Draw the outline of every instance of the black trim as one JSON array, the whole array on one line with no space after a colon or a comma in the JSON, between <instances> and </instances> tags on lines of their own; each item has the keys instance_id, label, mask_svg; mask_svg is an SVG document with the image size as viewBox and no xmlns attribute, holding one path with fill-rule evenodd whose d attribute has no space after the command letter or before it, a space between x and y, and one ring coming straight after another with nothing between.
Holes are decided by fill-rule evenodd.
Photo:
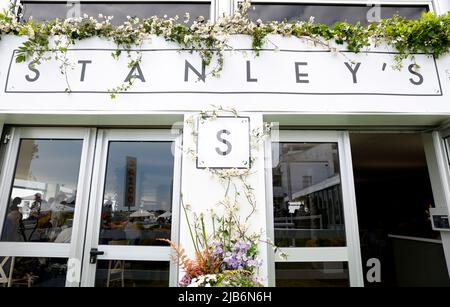
<instances>
[{"instance_id":1,"label":"black trim","mask_svg":"<svg viewBox=\"0 0 450 307\"><path fill-rule=\"evenodd\" d=\"M6 81L5 86L5 93L8 93L7 87L9 82L9 78L12 65L15 55L15 54L17 50L13 50L13 52L11 56L10 63L8 69Z\"/></svg>"},{"instance_id":2,"label":"black trim","mask_svg":"<svg viewBox=\"0 0 450 307\"><path fill-rule=\"evenodd\" d=\"M305 92L278 92L264 91L260 92L252 91L245 92L239 91L144 91L136 92L131 91L121 92L117 92L120 94L222 94L237 94L241 95L246 94L264 94L287 95L318 95L345 96L349 95L353 96L357 95L368 96L395 96L418 97L428 97L443 96L443 92L436 60L434 55L426 53L415 53L411 56L418 55L428 55L434 59L436 74L438 79L439 87L439 93L433 94L383 93L358 92L346 93L320 92L321 93ZM68 49L68 51L124 51L155 52L180 51L180 49L173 48L163 49L132 49L90 48L83 48L81 49ZM7 74L5 89L5 93L35 94L39 93L51 94L68 93L64 90L58 91L20 91L8 90L9 77L15 53L17 50L16 48L13 52ZM281 49L276 52L310 53L331 53L331 50L303 50ZM69 93L80 94L109 94L109 91L72 91ZM398 52L376 51L361 51L360 54L399 54ZM253 49L226 49L223 51L253 51ZM261 49L260 52L269 51L274 52L274 49ZM352 51L339 51L343 53L355 53Z\"/></svg>"},{"instance_id":3,"label":"black trim","mask_svg":"<svg viewBox=\"0 0 450 307\"><path fill-rule=\"evenodd\" d=\"M433 59L435 67L437 77L440 90L441 96L443 95L442 87L439 73L439 70L438 70L436 58L433 55Z\"/></svg>"}]
</instances>

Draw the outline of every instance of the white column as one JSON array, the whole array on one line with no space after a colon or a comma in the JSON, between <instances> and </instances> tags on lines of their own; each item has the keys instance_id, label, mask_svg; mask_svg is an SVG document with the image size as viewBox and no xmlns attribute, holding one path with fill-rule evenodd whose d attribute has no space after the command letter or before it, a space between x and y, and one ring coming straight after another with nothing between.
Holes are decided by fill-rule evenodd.
<instances>
[{"instance_id":1,"label":"white column","mask_svg":"<svg viewBox=\"0 0 450 307\"><path fill-rule=\"evenodd\" d=\"M361 253L359 229L356 200L353 169L350 139L348 131L340 133L341 143L339 144L340 150L340 156L343 161L340 163L342 187L342 195L344 202L344 219L346 222L346 230L347 244L349 256L348 266L349 266L350 285L353 287L364 287L363 264L362 265Z\"/></svg>"},{"instance_id":2,"label":"white column","mask_svg":"<svg viewBox=\"0 0 450 307\"><path fill-rule=\"evenodd\" d=\"M8 167L7 161L8 151L6 147L1 158L3 160L0 169L0 183L1 181L0 190L0 235L1 235L3 228L4 223L8 209L9 203L9 195L4 197L5 193L9 193L11 191L6 191L5 185L5 181L8 177L5 174ZM0 121L0 136L2 136L5 128L4 125L4 120L2 115L2 119ZM2 142L2 144L4 140L0 138L0 142ZM4 202L2 200L3 198Z\"/></svg>"},{"instance_id":3,"label":"white column","mask_svg":"<svg viewBox=\"0 0 450 307\"><path fill-rule=\"evenodd\" d=\"M218 202L223 200L226 188L217 178L213 177L209 171L197 168L195 159L189 154L183 154L182 161L182 184L181 188L183 197L183 203L190 206L192 211L198 214L202 212L207 216L207 210L212 209L219 214L221 207L215 206ZM257 158L252 167L252 173L248 178L248 182L254 189L254 193L257 207L255 212L249 220L247 224L251 226L251 232L257 232L262 231L263 234L261 238L264 242L267 238L266 225L266 206L265 187L264 154L263 144L260 144L258 150L252 150L252 156ZM192 257L195 253L185 216L181 207L180 222L180 232L179 244L186 249L187 254ZM259 248L260 257L263 261L262 267L260 271L260 275L266 286L268 283L268 269L267 248L266 243L261 242ZM184 153L190 149L195 150L196 144L193 138L191 125L185 122L183 132L183 145ZM263 117L261 113L256 114L252 113L240 113L239 116L246 116L250 117L250 130L262 127L263 123ZM244 221L251 209L250 205L246 202L242 189L241 191L240 204L242 218ZM193 114L186 114L186 120ZM179 278L183 277L182 271ZM235 196L233 191L230 195ZM192 215L190 218L192 223Z\"/></svg>"},{"instance_id":4,"label":"white column","mask_svg":"<svg viewBox=\"0 0 450 307\"><path fill-rule=\"evenodd\" d=\"M435 207L440 207L445 208L449 213L450 209L450 190L449 188L450 184L447 160L444 153L443 142L439 132L434 132L431 134L425 134L423 138L424 146L430 178L432 185L433 195ZM447 265L448 272L450 278L450 232L442 231L441 234L442 243Z\"/></svg>"}]
</instances>

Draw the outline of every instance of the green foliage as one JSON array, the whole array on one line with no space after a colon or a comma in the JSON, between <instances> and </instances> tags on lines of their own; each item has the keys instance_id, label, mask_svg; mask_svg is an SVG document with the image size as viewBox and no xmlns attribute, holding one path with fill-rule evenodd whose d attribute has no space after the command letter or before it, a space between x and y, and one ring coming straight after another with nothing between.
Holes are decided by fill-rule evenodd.
<instances>
[{"instance_id":1,"label":"green foliage","mask_svg":"<svg viewBox=\"0 0 450 307\"><path fill-rule=\"evenodd\" d=\"M348 50L355 52L359 52L362 48L370 45L369 38L370 32L368 28L362 26L358 23L354 25L342 22L338 22L333 25L331 32L331 38L333 38L337 44L342 44L346 43Z\"/></svg>"},{"instance_id":2,"label":"green foliage","mask_svg":"<svg viewBox=\"0 0 450 307\"><path fill-rule=\"evenodd\" d=\"M266 41L266 36L270 33L267 28L268 27L257 27L253 30L252 37L252 47L256 54L259 55L259 50L265 45Z\"/></svg>"},{"instance_id":3,"label":"green foliage","mask_svg":"<svg viewBox=\"0 0 450 307\"><path fill-rule=\"evenodd\" d=\"M397 16L390 19L383 20L380 24L377 35L388 43L394 46L400 54L408 55L414 53L423 52L432 54L437 57L447 53L450 47L450 14L439 16L429 12L423 14L421 18L417 20L409 20Z\"/></svg>"},{"instance_id":4,"label":"green foliage","mask_svg":"<svg viewBox=\"0 0 450 307\"><path fill-rule=\"evenodd\" d=\"M260 50L266 42L266 36L269 34L277 34L287 36L294 36L300 38L308 38L313 40L316 44L325 45L329 45L327 41L332 41L339 45L345 45L348 50L355 52L360 52L363 48L371 45L371 42L383 42L396 48L399 53L401 58L405 58L409 55L415 53L426 53L433 54L436 58L449 52L450 44L450 14L438 16L431 12L427 12L422 15L420 19L414 20L409 20L403 17L397 16L383 20L379 23L373 23L363 26L358 23L355 25L344 22L338 22L330 27L326 25L314 23L313 21L305 22L296 22L291 24L285 23L273 23L260 25L249 32L253 39L253 47L255 51Z\"/></svg>"},{"instance_id":5,"label":"green foliage","mask_svg":"<svg viewBox=\"0 0 450 307\"><path fill-rule=\"evenodd\" d=\"M96 37L114 41L119 49L112 55L119 58L121 50L129 50L140 46L152 36L159 36L168 41L177 43L181 49L198 52L206 66L216 63L209 74L217 77L224 66L224 51L229 47L227 43L229 36L235 34L244 34L252 37L252 47L256 55L267 43L267 36L271 34L289 37L293 36L334 51L338 51L337 45L352 52L360 52L363 48L384 43L395 47L398 52L396 60L399 67L402 60L415 53L428 53L438 57L449 52L450 45L450 13L438 16L431 12L425 13L418 20L410 20L397 16L364 26L359 24L354 25L343 22L337 22L332 26L316 23L312 20L305 22L276 22L264 23L260 21L255 23L248 18L247 11L250 5L246 4L233 16L224 16L213 22L200 18L196 20L189 26L185 23L180 23L177 18L160 18L155 16L141 20L132 16L122 25L116 27L111 24L109 19L98 21L91 17L63 20L44 21L37 23L33 21L18 22L12 11L0 13L0 38L5 35L23 36L29 38L20 46L16 56L16 62L24 62L28 60L36 62L44 57L48 53L64 53L70 45L80 40ZM118 90L125 91L129 86L118 86ZM140 61L131 57L130 51L127 51L130 61ZM110 92L117 93L116 89Z\"/></svg>"},{"instance_id":6,"label":"green foliage","mask_svg":"<svg viewBox=\"0 0 450 307\"><path fill-rule=\"evenodd\" d=\"M255 280L254 276L253 276L247 272L240 270L234 271L228 271L221 274L218 274L217 279L217 283L213 286L218 287L261 287L263 286L259 281Z\"/></svg>"}]
</instances>

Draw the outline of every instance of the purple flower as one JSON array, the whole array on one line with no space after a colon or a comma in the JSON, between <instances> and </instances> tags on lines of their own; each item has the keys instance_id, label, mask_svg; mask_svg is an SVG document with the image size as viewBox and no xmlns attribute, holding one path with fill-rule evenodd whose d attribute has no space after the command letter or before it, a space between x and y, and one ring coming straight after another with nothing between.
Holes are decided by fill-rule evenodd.
<instances>
[{"instance_id":1,"label":"purple flower","mask_svg":"<svg viewBox=\"0 0 450 307\"><path fill-rule=\"evenodd\" d=\"M256 259L256 255L249 256L248 253L250 249L251 244L244 241L240 241L234 242L231 246L227 245L223 245L220 241L216 241L211 244L210 248L211 252L211 262L215 258L222 260L222 270L252 270L260 264Z\"/></svg>"},{"instance_id":2,"label":"purple flower","mask_svg":"<svg viewBox=\"0 0 450 307\"><path fill-rule=\"evenodd\" d=\"M236 243L232 251L239 252L246 254L250 246L249 244L243 241L240 241Z\"/></svg>"},{"instance_id":3,"label":"purple flower","mask_svg":"<svg viewBox=\"0 0 450 307\"><path fill-rule=\"evenodd\" d=\"M218 255L222 255L224 253L222 245L220 242L214 242L213 245L214 246L212 251L212 255L216 256Z\"/></svg>"},{"instance_id":4,"label":"purple flower","mask_svg":"<svg viewBox=\"0 0 450 307\"><path fill-rule=\"evenodd\" d=\"M181 280L180 279L179 286L184 287L188 286L191 282L191 279L189 275L187 274L185 274Z\"/></svg>"}]
</instances>

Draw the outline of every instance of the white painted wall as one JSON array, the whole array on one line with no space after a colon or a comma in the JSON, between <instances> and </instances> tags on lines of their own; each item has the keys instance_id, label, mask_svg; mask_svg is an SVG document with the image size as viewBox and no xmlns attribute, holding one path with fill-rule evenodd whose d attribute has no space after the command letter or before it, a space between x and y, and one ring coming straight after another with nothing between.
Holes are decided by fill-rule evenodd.
<instances>
[{"instance_id":1,"label":"white painted wall","mask_svg":"<svg viewBox=\"0 0 450 307\"><path fill-rule=\"evenodd\" d=\"M450 1L446 0L434 0L435 6L439 14L445 14L450 11Z\"/></svg>"},{"instance_id":2,"label":"white painted wall","mask_svg":"<svg viewBox=\"0 0 450 307\"><path fill-rule=\"evenodd\" d=\"M11 0L0 0L0 11L4 10L2 9L7 9L9 5L10 1Z\"/></svg>"},{"instance_id":3,"label":"white painted wall","mask_svg":"<svg viewBox=\"0 0 450 307\"><path fill-rule=\"evenodd\" d=\"M197 169L195 161L190 155L184 153L182 165L182 192L184 203L192 208L192 211L198 213L211 209L220 212L220 207L216 206L216 203L222 200L225 193L225 187L218 181L211 177L211 173L203 169ZM251 230L256 232L263 231L262 240L267 239L266 228L266 209L264 169L264 150L262 144L257 150L253 150L252 155L257 158L252 168L252 174L249 178L248 183L255 189L254 193L256 197L257 209L253 216L248 221ZM180 221L180 242L184 242L184 246L189 255L194 255L194 249L191 243L191 239L185 217L181 210ZM268 273L267 252L266 243L260 243L260 256L264 262L260 274L266 284L268 283ZM183 134L183 147L185 151L190 148L195 148L195 142L192 136L192 130L190 125L185 124ZM262 127L263 119L261 114L245 113L240 113L239 116L250 116L250 121L251 129ZM251 211L250 206L245 206L246 202L242 194L241 209L241 216L246 217ZM191 114L186 114L187 120Z\"/></svg>"},{"instance_id":4,"label":"white painted wall","mask_svg":"<svg viewBox=\"0 0 450 307\"><path fill-rule=\"evenodd\" d=\"M390 85L394 94L398 91L409 95L324 95L305 94L303 89L313 89L322 88L331 92L341 87L346 88L352 85L351 73L345 71L344 63L347 59L338 54L325 53L319 65L312 65L306 69L311 81L307 84L296 84L294 63L312 60L308 52L300 52L288 57L292 66L287 66L286 70L274 69L279 60L284 61L285 53L274 51L276 45L281 50L304 51L320 51L320 47L313 47L296 38L270 37L271 43L266 46L275 52L265 52L257 59L250 51L245 54L238 52L226 59L222 76L226 81L234 77L242 80L241 87L232 87L246 93L220 93L230 89L229 83L209 77L204 84L193 79L184 88L198 90L203 93L140 93L119 95L116 100L111 100L107 93L64 93L65 85L59 78L63 78L55 67L41 70L41 76L50 75L55 76L46 84L42 84L42 88L56 88L63 93L4 93L10 65L15 66L13 50L19 47L23 38L8 36L0 41L0 101L0 113L66 113L89 112L93 114L101 114L105 112L127 113L156 112L178 112L204 110L212 103L217 105L232 106L242 111L273 112L297 112L313 114L385 114L450 115L450 55L436 60L436 67L431 59L420 71L424 73L437 70L443 94L434 96L420 96L421 91L410 91L407 87L399 89L402 85L392 78L381 79L376 76L382 69L383 59L372 59L370 54L347 54L350 58L363 62L359 72L365 77L365 90L370 89L371 75L374 71L373 86L375 93L381 93ZM96 89L96 83L103 90L120 85L127 73L125 56L115 67L100 65L95 68L102 72L96 80L88 80L90 89ZM184 61L180 61L180 56L185 56L198 64L200 59L194 55L180 55L175 52L166 52L165 57L168 70L173 68L172 62L180 63L179 71L172 72L174 85L184 84ZM168 77L163 66L156 70L150 65L143 63L149 89L158 84L158 77ZM73 48L114 49L113 43L98 39L91 39L77 43ZM259 82L255 84L246 82L245 57L259 63L253 72L258 76ZM337 63L343 67L341 78L335 76L329 79L323 79L323 67L332 67ZM179 47L155 37L145 48L163 49ZM274 89L281 89L279 93L264 94L248 93L249 90L266 90L267 79L278 83ZM236 48L251 49L250 37L236 36L231 43ZM25 76L18 74L14 82L9 84L8 90L24 89L18 80L24 81ZM399 73L402 80L416 77L407 72ZM109 62L109 51L103 58L98 56L93 60ZM371 51L394 51L386 46ZM137 80L136 90L142 90L141 81ZM433 88L424 88L423 93L430 94ZM27 71L33 76L22 63L22 73ZM391 63L389 56L386 60L389 70ZM435 79L432 84L439 90ZM79 77L79 71L75 71L75 77ZM302 94L293 94L288 92L302 92ZM70 59L77 63L77 57ZM80 70L80 65L76 65L76 69ZM16 73L13 68L10 73ZM281 77L274 76L275 72Z\"/></svg>"}]
</instances>

